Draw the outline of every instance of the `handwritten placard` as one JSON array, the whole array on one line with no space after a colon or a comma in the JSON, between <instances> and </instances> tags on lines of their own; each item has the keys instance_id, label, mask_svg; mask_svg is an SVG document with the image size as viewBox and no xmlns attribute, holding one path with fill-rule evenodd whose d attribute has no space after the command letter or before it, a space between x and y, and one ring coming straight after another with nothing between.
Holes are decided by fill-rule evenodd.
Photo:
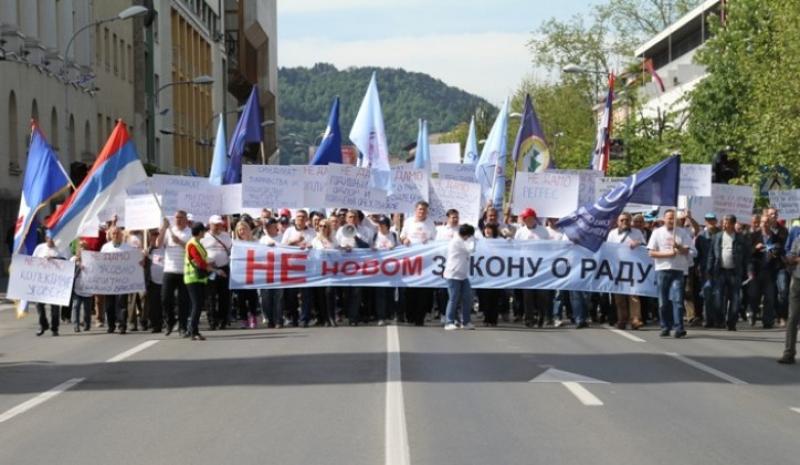
<instances>
[{"instance_id":1,"label":"handwritten placard","mask_svg":"<svg viewBox=\"0 0 800 465\"><path fill-rule=\"evenodd\" d=\"M143 195L133 195L125 199L125 216L126 220L125 227L129 230L143 230L160 227L162 215L157 199L151 194L145 194Z\"/></svg>"},{"instance_id":2,"label":"handwritten placard","mask_svg":"<svg viewBox=\"0 0 800 465\"><path fill-rule=\"evenodd\" d=\"M521 172L517 173L512 200L512 211L518 213L527 208L532 208L537 212L537 216L544 218L549 217L559 218L568 215L577 209L578 205L580 178L579 174L545 171L541 172Z\"/></svg>"},{"instance_id":3,"label":"handwritten placard","mask_svg":"<svg viewBox=\"0 0 800 465\"><path fill-rule=\"evenodd\" d=\"M430 206L429 215L435 221L445 221L447 210L452 208L458 210L461 222L471 224L477 227L481 214L480 197L481 193L480 184L446 179L430 179Z\"/></svg>"},{"instance_id":4,"label":"handwritten placard","mask_svg":"<svg viewBox=\"0 0 800 465\"><path fill-rule=\"evenodd\" d=\"M692 196L712 196L711 179L711 165L707 164L680 164L679 195Z\"/></svg>"},{"instance_id":5,"label":"handwritten placard","mask_svg":"<svg viewBox=\"0 0 800 465\"><path fill-rule=\"evenodd\" d=\"M793 189L795 190L775 191L769 191L770 205L778 209L779 213L782 218L792 219L800 217L800 189Z\"/></svg>"},{"instance_id":6,"label":"handwritten placard","mask_svg":"<svg viewBox=\"0 0 800 465\"><path fill-rule=\"evenodd\" d=\"M82 268L75 283L76 291L86 295L115 295L144 292L145 288L143 268L141 264L143 257L142 252L137 250L132 250L123 252L107 253L82 251L81 256Z\"/></svg>"},{"instance_id":7,"label":"handwritten placard","mask_svg":"<svg viewBox=\"0 0 800 465\"><path fill-rule=\"evenodd\" d=\"M429 193L429 175L425 170L415 169L412 164L406 164L393 167L392 172L392 192L387 199L386 212L395 213L407 213L412 212L417 202L421 200L428 201Z\"/></svg>"},{"instance_id":8,"label":"handwritten placard","mask_svg":"<svg viewBox=\"0 0 800 465\"><path fill-rule=\"evenodd\" d=\"M357 209L373 212L386 212L387 202L387 196L385 191L369 187L370 173L369 168L362 168L349 165L328 165L328 181L326 185L326 191L324 207L329 208L337 208L341 207Z\"/></svg>"},{"instance_id":9,"label":"handwritten placard","mask_svg":"<svg viewBox=\"0 0 800 465\"><path fill-rule=\"evenodd\" d=\"M438 167L439 179L448 179L466 182L477 182L475 174L475 165L456 163L440 163Z\"/></svg>"},{"instance_id":10,"label":"handwritten placard","mask_svg":"<svg viewBox=\"0 0 800 465\"><path fill-rule=\"evenodd\" d=\"M64 260L39 258L25 255L14 255L12 259L7 294L7 298L26 301L63 306L69 305L71 296L75 270L75 266L72 262Z\"/></svg>"},{"instance_id":11,"label":"handwritten placard","mask_svg":"<svg viewBox=\"0 0 800 465\"><path fill-rule=\"evenodd\" d=\"M299 166L277 165L243 165L242 170L242 203L245 208L260 208L270 205L278 205L282 208L304 208L304 190L303 173Z\"/></svg>"}]
</instances>

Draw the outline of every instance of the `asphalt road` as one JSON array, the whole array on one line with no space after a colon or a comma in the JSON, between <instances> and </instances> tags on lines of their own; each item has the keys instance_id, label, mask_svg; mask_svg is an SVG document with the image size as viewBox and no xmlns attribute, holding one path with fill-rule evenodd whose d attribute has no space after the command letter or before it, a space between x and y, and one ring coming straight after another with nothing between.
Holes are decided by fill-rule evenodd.
<instances>
[{"instance_id":1,"label":"asphalt road","mask_svg":"<svg viewBox=\"0 0 800 465\"><path fill-rule=\"evenodd\" d=\"M0 464L283 464L616 464L797 464L797 432L800 427L800 367L775 364L782 348L783 331L742 330L736 333L694 329L685 340L661 339L655 329L622 334L600 327L582 330L567 328L531 330L512 325L446 333L438 327L352 327L269 330L264 329L206 332L207 341L197 342L148 334L108 335L100 330L76 334L65 324L60 337L35 337L36 318L16 319L7 305L0 308Z\"/></svg>"}]
</instances>

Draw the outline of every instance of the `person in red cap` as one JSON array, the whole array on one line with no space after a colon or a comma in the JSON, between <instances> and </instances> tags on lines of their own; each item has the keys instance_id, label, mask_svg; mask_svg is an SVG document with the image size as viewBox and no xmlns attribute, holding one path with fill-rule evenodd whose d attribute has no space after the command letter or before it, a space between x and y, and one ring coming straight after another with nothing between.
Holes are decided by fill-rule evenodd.
<instances>
[{"instance_id":1,"label":"person in red cap","mask_svg":"<svg viewBox=\"0 0 800 465\"><path fill-rule=\"evenodd\" d=\"M531 327L535 324L540 328L544 326L545 319L554 297L553 292L549 290L533 289L525 289L523 292L523 300L525 323L527 327ZM525 225L517 230L514 239L522 241L531 240L551 240L550 234L544 226L539 224L535 210L531 208L526 208L518 215Z\"/></svg>"}]
</instances>

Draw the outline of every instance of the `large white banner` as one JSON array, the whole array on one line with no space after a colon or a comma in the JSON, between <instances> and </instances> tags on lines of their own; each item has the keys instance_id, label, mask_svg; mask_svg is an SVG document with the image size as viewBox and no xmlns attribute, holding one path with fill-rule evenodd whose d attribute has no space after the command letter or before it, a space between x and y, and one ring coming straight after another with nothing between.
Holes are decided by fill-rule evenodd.
<instances>
[{"instance_id":1,"label":"large white banner","mask_svg":"<svg viewBox=\"0 0 800 465\"><path fill-rule=\"evenodd\" d=\"M478 181L475 175L476 165L456 163L439 163L439 179L448 179L474 183Z\"/></svg>"},{"instance_id":2,"label":"large white banner","mask_svg":"<svg viewBox=\"0 0 800 465\"><path fill-rule=\"evenodd\" d=\"M682 164L680 166L679 195L690 196L712 196L712 174L711 165L707 164Z\"/></svg>"},{"instance_id":3,"label":"large white banner","mask_svg":"<svg viewBox=\"0 0 800 465\"><path fill-rule=\"evenodd\" d=\"M139 250L110 253L90 252L84 250L81 254L82 268L75 282L76 291L82 294L107 295L119 295L145 291L144 272L142 265L143 255Z\"/></svg>"},{"instance_id":4,"label":"large white banner","mask_svg":"<svg viewBox=\"0 0 800 465\"><path fill-rule=\"evenodd\" d=\"M387 196L385 191L369 187L370 173L369 168L362 168L349 165L328 165L328 181L326 187L324 208L347 208L363 210L370 212L386 212Z\"/></svg>"},{"instance_id":5,"label":"large white banner","mask_svg":"<svg viewBox=\"0 0 800 465\"><path fill-rule=\"evenodd\" d=\"M752 186L742 186L722 184L716 183L712 185L712 197L699 197L691 196L687 198L687 207L691 210L692 216L700 221L708 213L714 213L720 221L725 214L732 214L736 216L738 221L747 223L753 213L754 202L755 198Z\"/></svg>"},{"instance_id":6,"label":"large white banner","mask_svg":"<svg viewBox=\"0 0 800 465\"><path fill-rule=\"evenodd\" d=\"M419 169L415 169L413 164L405 164L392 167L392 193L387 198L385 210L386 213L408 213L412 212L417 202L423 200L428 202L429 196L429 175L425 170Z\"/></svg>"},{"instance_id":7,"label":"large white banner","mask_svg":"<svg viewBox=\"0 0 800 465\"><path fill-rule=\"evenodd\" d=\"M623 244L605 244L597 253L565 241L509 241L502 239L478 240L476 253L470 258L470 282L476 288L548 289L589 291L652 296L657 296L653 262L644 246L633 249ZM242 289L333 286L423 287L446 287L446 280L441 276L446 263L447 242L437 242L385 251L358 249L348 252L340 250L304 250L286 247L271 247L257 243L236 241L232 249L231 262L231 289Z\"/></svg>"},{"instance_id":8,"label":"large white banner","mask_svg":"<svg viewBox=\"0 0 800 465\"><path fill-rule=\"evenodd\" d=\"M518 214L525 208L532 208L537 212L537 216L543 218L551 217L560 218L568 215L577 210L580 190L580 178L579 174L545 171L541 172L517 172L512 200L512 211Z\"/></svg>"},{"instance_id":9,"label":"large white banner","mask_svg":"<svg viewBox=\"0 0 800 465\"><path fill-rule=\"evenodd\" d=\"M458 210L461 223L470 223L477 228L481 213L480 197L481 193L480 185L476 183L442 179L431 179L430 183L429 216L435 221L445 221L447 210L452 208Z\"/></svg>"},{"instance_id":10,"label":"large white banner","mask_svg":"<svg viewBox=\"0 0 800 465\"><path fill-rule=\"evenodd\" d=\"M151 194L145 194L143 195L133 195L125 199L125 205L126 229L131 230L146 230L160 227L162 219L162 213L159 207L159 201Z\"/></svg>"},{"instance_id":11,"label":"large white banner","mask_svg":"<svg viewBox=\"0 0 800 465\"><path fill-rule=\"evenodd\" d=\"M431 171L434 173L439 173L439 163L459 163L461 160L460 143L446 143L444 144L430 144Z\"/></svg>"},{"instance_id":12,"label":"large white banner","mask_svg":"<svg viewBox=\"0 0 800 465\"><path fill-rule=\"evenodd\" d=\"M75 266L72 262L65 260L38 258L25 255L14 255L12 259L7 294L6 298L17 300L65 306L69 305L72 292Z\"/></svg>"},{"instance_id":13,"label":"large white banner","mask_svg":"<svg viewBox=\"0 0 800 465\"><path fill-rule=\"evenodd\" d=\"M277 165L242 165L242 202L244 207L253 208L259 208L271 205L276 205L282 208L302 208L306 206L304 200L304 191L303 170L300 166Z\"/></svg>"},{"instance_id":14,"label":"large white banner","mask_svg":"<svg viewBox=\"0 0 800 465\"><path fill-rule=\"evenodd\" d=\"M769 191L769 195L770 205L778 209L779 213L782 218L792 219L800 217L800 189L793 189L795 190L775 191Z\"/></svg>"}]
</instances>

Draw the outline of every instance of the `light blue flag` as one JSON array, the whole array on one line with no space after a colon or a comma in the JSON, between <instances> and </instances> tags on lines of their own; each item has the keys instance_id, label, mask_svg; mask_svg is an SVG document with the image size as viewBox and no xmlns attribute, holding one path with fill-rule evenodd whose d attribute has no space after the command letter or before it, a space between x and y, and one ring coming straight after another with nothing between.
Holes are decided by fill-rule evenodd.
<instances>
[{"instance_id":1,"label":"light blue flag","mask_svg":"<svg viewBox=\"0 0 800 465\"><path fill-rule=\"evenodd\" d=\"M494 208L502 208L503 199L505 191L505 173L508 123L508 99L506 99L493 125L482 151L476 167L476 178L481 186L481 200L484 206L490 199Z\"/></svg>"},{"instance_id":2,"label":"light blue flag","mask_svg":"<svg viewBox=\"0 0 800 465\"><path fill-rule=\"evenodd\" d=\"M209 182L213 185L222 185L224 176L227 169L227 157L226 138L224 128L223 114L220 114L220 119L219 123L214 147L214 151L209 176Z\"/></svg>"},{"instance_id":3,"label":"light blue flag","mask_svg":"<svg viewBox=\"0 0 800 465\"><path fill-rule=\"evenodd\" d=\"M370 168L371 172L370 183L372 187L391 192L391 169L389 161L389 152L375 74L373 72L367 91L356 116L349 137L360 152L358 166Z\"/></svg>"},{"instance_id":4,"label":"light blue flag","mask_svg":"<svg viewBox=\"0 0 800 465\"><path fill-rule=\"evenodd\" d=\"M477 136L475 126L475 121L474 116L471 119L469 129L468 136L465 147L463 162L463 164L471 164L473 165L477 163L479 156L477 144Z\"/></svg>"},{"instance_id":5,"label":"light blue flag","mask_svg":"<svg viewBox=\"0 0 800 465\"><path fill-rule=\"evenodd\" d=\"M431 169L430 148L428 140L428 126L427 121L421 119L419 122L419 127L417 144L415 158L415 168L426 170L430 175Z\"/></svg>"}]
</instances>

